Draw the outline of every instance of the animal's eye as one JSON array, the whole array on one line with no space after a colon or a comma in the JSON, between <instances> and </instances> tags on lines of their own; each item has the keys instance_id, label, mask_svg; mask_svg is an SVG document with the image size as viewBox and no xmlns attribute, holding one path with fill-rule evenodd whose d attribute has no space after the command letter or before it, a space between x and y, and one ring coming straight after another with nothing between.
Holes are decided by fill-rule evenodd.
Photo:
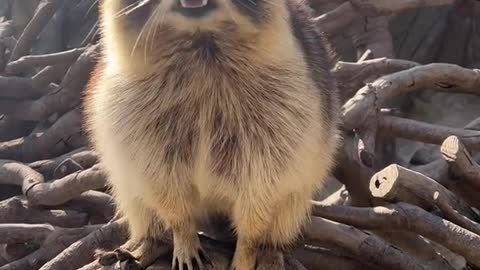
<instances>
[{"instance_id":1,"label":"animal's eye","mask_svg":"<svg viewBox=\"0 0 480 270\"><path fill-rule=\"evenodd\" d=\"M264 17L266 15L264 2L266 1L264 0L231 0L234 4L239 10L241 12L251 17L255 20L259 20ZM269 0L272 1L278 1L276 0Z\"/></svg>"},{"instance_id":2,"label":"animal's eye","mask_svg":"<svg viewBox=\"0 0 480 270\"><path fill-rule=\"evenodd\" d=\"M121 8L118 13L119 17L127 18L128 26L141 29L148 20L151 15L155 5L153 4L157 1L147 0L120 0L122 4Z\"/></svg>"}]
</instances>

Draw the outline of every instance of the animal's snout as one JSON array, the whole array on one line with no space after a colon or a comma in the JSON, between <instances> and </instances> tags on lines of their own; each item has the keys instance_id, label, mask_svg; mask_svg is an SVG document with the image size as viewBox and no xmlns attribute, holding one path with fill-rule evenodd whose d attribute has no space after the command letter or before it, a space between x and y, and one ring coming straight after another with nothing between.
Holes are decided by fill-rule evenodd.
<instances>
[{"instance_id":1,"label":"animal's snout","mask_svg":"<svg viewBox=\"0 0 480 270\"><path fill-rule=\"evenodd\" d=\"M208 13L216 8L216 4L214 0L176 0L176 4L174 10L179 13L185 16L190 17L198 17L196 18L202 17L208 14Z\"/></svg>"}]
</instances>

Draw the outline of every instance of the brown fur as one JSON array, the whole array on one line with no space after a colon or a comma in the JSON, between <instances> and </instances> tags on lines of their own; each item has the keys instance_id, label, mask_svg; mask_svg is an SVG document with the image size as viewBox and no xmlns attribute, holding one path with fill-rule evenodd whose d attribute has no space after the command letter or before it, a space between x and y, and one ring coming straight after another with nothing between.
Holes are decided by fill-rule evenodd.
<instances>
[{"instance_id":1,"label":"brown fur","mask_svg":"<svg viewBox=\"0 0 480 270\"><path fill-rule=\"evenodd\" d=\"M220 213L229 216L239 237L233 267L238 270L254 269L257 246L264 244L280 248L293 242L307 220L312 196L321 187L322 181L332 167L338 141L337 122L338 104L335 87L329 72L330 64L323 42L302 12L302 5L291 0L268 5L269 18L260 23L240 13L226 0L220 1L220 11L200 22L167 14L163 21L146 30L152 32L134 46L139 30L129 28L127 18L114 19L112 15L122 8L117 0L105 0L101 7L104 51L102 59L88 88L86 99L87 126L94 144L110 175L110 181L120 212L129 220L131 239L138 241L148 238L159 238L166 227L174 231L174 258L186 263L197 257L200 246L196 234L197 222L212 213ZM163 0L160 5L168 5L169 1Z\"/></svg>"}]
</instances>

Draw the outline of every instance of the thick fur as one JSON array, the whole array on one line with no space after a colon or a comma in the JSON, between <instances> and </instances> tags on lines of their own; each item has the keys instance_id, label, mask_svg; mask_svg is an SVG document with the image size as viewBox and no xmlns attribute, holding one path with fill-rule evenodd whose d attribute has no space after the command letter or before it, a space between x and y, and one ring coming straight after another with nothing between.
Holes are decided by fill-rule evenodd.
<instances>
[{"instance_id":1,"label":"thick fur","mask_svg":"<svg viewBox=\"0 0 480 270\"><path fill-rule=\"evenodd\" d=\"M108 171L110 181L120 212L128 219L132 239L141 240L147 237L159 237L165 228L172 228L180 256L196 256L188 252L198 247L196 222L210 214L221 213L230 218L238 235L237 249L233 265L238 270L252 269L255 262L256 247L261 244L283 247L293 242L307 221L312 197L333 165L338 139L338 101L335 84L329 71L331 65L325 42L310 23L303 3L296 1L256 0L261 11L242 10L236 2L249 0L217 0L218 7L209 15L201 18L186 18L168 10L173 1L164 0L140 9L145 15L132 18L128 15L116 16L125 5L121 0L104 0L101 7L104 53L88 88L85 105L88 129L93 143ZM149 22L152 27L142 27ZM137 39L141 31L145 35Z\"/></svg>"}]
</instances>

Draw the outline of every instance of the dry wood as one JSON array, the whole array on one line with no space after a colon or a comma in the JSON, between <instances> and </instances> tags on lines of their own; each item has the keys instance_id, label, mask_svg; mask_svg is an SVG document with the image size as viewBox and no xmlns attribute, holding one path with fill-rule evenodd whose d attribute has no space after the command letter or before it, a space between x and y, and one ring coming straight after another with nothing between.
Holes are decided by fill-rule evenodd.
<instances>
[{"instance_id":1,"label":"dry wood","mask_svg":"<svg viewBox=\"0 0 480 270\"><path fill-rule=\"evenodd\" d=\"M366 118L372 113L376 113L386 101L394 97L406 94L410 92L426 88L430 88L445 91L452 91L452 89L459 93L480 94L480 72L477 70L466 69L453 64L441 64L437 63L416 67L381 77L374 82L360 89L355 96L348 101L343 107L343 124L346 129L353 129L361 127L365 124Z\"/></svg>"},{"instance_id":2,"label":"dry wood","mask_svg":"<svg viewBox=\"0 0 480 270\"><path fill-rule=\"evenodd\" d=\"M40 268L40 270L53 270L76 269L92 261L94 257L96 249L101 248L111 248L119 245L123 243L127 240L128 233L126 221L122 220L118 220L109 224L107 224L83 238L74 243Z\"/></svg>"},{"instance_id":3,"label":"dry wood","mask_svg":"<svg viewBox=\"0 0 480 270\"><path fill-rule=\"evenodd\" d=\"M333 70L334 75L341 83L342 96L350 98L354 95L357 90L372 79L376 79L381 76L412 68L420 64L411 61L396 59L391 59L384 57L374 59L356 62L357 63L339 61L336 65Z\"/></svg>"},{"instance_id":4,"label":"dry wood","mask_svg":"<svg viewBox=\"0 0 480 270\"><path fill-rule=\"evenodd\" d=\"M440 209L443 213L447 219L478 235L480 235L480 224L479 224L464 216L450 206L447 199L438 192L434 193L434 199L436 204Z\"/></svg>"},{"instance_id":5,"label":"dry wood","mask_svg":"<svg viewBox=\"0 0 480 270\"><path fill-rule=\"evenodd\" d=\"M30 55L24 56L8 64L5 69L8 73L15 74L31 69L33 67L46 66L62 64L70 64L74 62L85 50L85 48L75 48L70 50L57 53L48 54L42 55Z\"/></svg>"},{"instance_id":6,"label":"dry wood","mask_svg":"<svg viewBox=\"0 0 480 270\"><path fill-rule=\"evenodd\" d=\"M295 250L294 255L307 269L312 270L378 270L382 270L379 268L374 268L365 264L360 260L357 261L353 259L343 256L338 255L331 251L323 249L315 248L304 248Z\"/></svg>"},{"instance_id":7,"label":"dry wood","mask_svg":"<svg viewBox=\"0 0 480 270\"><path fill-rule=\"evenodd\" d=\"M351 98L344 107L345 141L334 176L346 186L323 201L324 205L315 207L316 214L306 232L306 244L317 244L315 248L295 250L294 256L310 269L358 270L363 269L452 269L434 250L440 250L443 256L456 257L437 243L467 258L469 266L479 268L479 227L470 206L480 207L478 195L478 166L467 151L480 151L480 132L475 122L464 129L446 127L398 117L397 108L385 108L393 98L422 89L432 89L479 95L480 71L447 64L434 64L422 66L415 62L395 58L389 22L400 12L419 7L451 5L454 0L312 0L313 4L326 7L314 21L330 37L344 43L356 51L342 59L359 59L355 62L339 62L333 71L345 100ZM105 189L106 176L98 163L97 154L85 147L87 143L82 127L81 96L99 53L97 15L98 1L26 0L8 0L0 7L0 89L0 158L8 159L0 162L0 196L5 199L0 204L0 235L0 255L0 269L102 269L93 256L95 248L113 248L126 240L126 227L118 221L109 223L115 212L114 202ZM384 205L384 201L373 197L368 186L375 171L396 161L397 150L384 155L385 138L398 138L443 145L445 158L415 169L419 174L402 167L385 198L393 194L394 201L405 201L417 204L444 217L440 218L408 204ZM440 42L432 40L441 34L447 39L446 48L466 45L457 39L468 32L472 44L476 39L475 27L467 26L470 22L446 28L441 21L429 30L428 46L395 44L395 53L403 50L403 46L415 48L415 54L424 55L426 49L440 55ZM234 246L201 236L202 244L215 259L218 269L228 269ZM466 12L465 21L474 21L477 7L470 1L462 1L447 10L452 18L456 12ZM304 266L287 253L284 262L287 270L306 270ZM147 269L170 270L170 259L163 258ZM463 59L476 59L474 46L464 46ZM5 184L22 187L24 196L17 196L19 188L4 189ZM212 225L201 230L207 232L218 229ZM410 58L425 64L424 58L415 56ZM465 66L477 68L477 59ZM368 208L352 208L344 205L362 205ZM464 63L442 57L441 61ZM325 218L346 223L354 227L330 221ZM423 17L426 12L419 12L416 17ZM360 229L373 230L373 235ZM458 136L458 142L452 139L451 135ZM395 36L396 40L408 38ZM64 30L58 32L59 24Z\"/></svg>"},{"instance_id":8,"label":"dry wood","mask_svg":"<svg viewBox=\"0 0 480 270\"><path fill-rule=\"evenodd\" d=\"M335 9L320 16L314 18L314 20L319 29L327 34L327 35L332 36L336 34L346 27L351 24L353 20L359 16L359 15L349 1L347 1Z\"/></svg>"},{"instance_id":9,"label":"dry wood","mask_svg":"<svg viewBox=\"0 0 480 270\"><path fill-rule=\"evenodd\" d=\"M356 131L358 138L357 143L358 157L361 163L366 166L370 168L374 168L375 159L374 152L375 154L376 140L376 136L378 128L377 126L377 122L374 114L371 120L368 125L364 128L360 129Z\"/></svg>"},{"instance_id":10,"label":"dry wood","mask_svg":"<svg viewBox=\"0 0 480 270\"><path fill-rule=\"evenodd\" d=\"M91 218L98 216L102 218L101 221L96 223L105 223L109 221L114 217L115 211L115 207L113 198L109 195L105 193L91 190L83 193L79 196L74 198L67 203L61 208L66 209L80 211L88 212Z\"/></svg>"},{"instance_id":11,"label":"dry wood","mask_svg":"<svg viewBox=\"0 0 480 270\"><path fill-rule=\"evenodd\" d=\"M333 10L326 13L314 19L319 28L329 35L334 35L339 33L353 22L357 18L364 16L378 16L383 14L387 14L395 12L401 12L405 10L422 7L431 6L440 6L453 4L455 0L432 0L430 1L418 0L400 1L392 0L349 0L351 1L346 1ZM318 0L312 0L313 3L319 4L322 2Z\"/></svg>"},{"instance_id":12,"label":"dry wood","mask_svg":"<svg viewBox=\"0 0 480 270\"><path fill-rule=\"evenodd\" d=\"M52 158L69 151L85 146L86 142L82 128L82 116L81 108L78 107L63 115L47 130L40 135L36 134L32 134L26 137L0 143L0 158L7 159L18 160L24 162L32 162L38 160Z\"/></svg>"},{"instance_id":13,"label":"dry wood","mask_svg":"<svg viewBox=\"0 0 480 270\"><path fill-rule=\"evenodd\" d=\"M424 7L433 6L437 6L450 5L454 3L454 0L410 0L406 1L386 0L351 0L352 5L356 8L367 14L372 15L387 14L385 13L399 12L410 9Z\"/></svg>"},{"instance_id":14,"label":"dry wood","mask_svg":"<svg viewBox=\"0 0 480 270\"><path fill-rule=\"evenodd\" d=\"M468 182L480 192L480 165L475 162L466 147L457 136L451 136L446 139L442 145L441 150L444 159L448 162L451 174L456 178L461 178Z\"/></svg>"},{"instance_id":15,"label":"dry wood","mask_svg":"<svg viewBox=\"0 0 480 270\"><path fill-rule=\"evenodd\" d=\"M78 196L86 191L105 188L106 182L106 175L100 166L96 165L89 169L71 174L61 179L59 179L49 183L39 183L31 187L26 194L29 200L29 202L35 205L52 206L62 204Z\"/></svg>"},{"instance_id":16,"label":"dry wood","mask_svg":"<svg viewBox=\"0 0 480 270\"><path fill-rule=\"evenodd\" d=\"M68 167L66 170L67 172L60 168L63 163L67 160L72 160L79 165L84 169L89 168L99 161L96 153L84 147L75 150L53 159L36 161L29 164L29 166L42 174L45 178L49 179L53 178L56 170L62 170L62 173L66 174L68 172L72 173L72 171ZM66 165L69 166L69 164Z\"/></svg>"},{"instance_id":17,"label":"dry wood","mask_svg":"<svg viewBox=\"0 0 480 270\"><path fill-rule=\"evenodd\" d=\"M57 226L64 227L80 227L87 223L88 217L86 213L84 213L72 210L52 210L36 209L29 207L26 200L20 197L14 197L0 202L0 221L3 223L16 223L39 224L46 223ZM79 209L83 211L85 209Z\"/></svg>"},{"instance_id":18,"label":"dry wood","mask_svg":"<svg viewBox=\"0 0 480 270\"><path fill-rule=\"evenodd\" d=\"M97 44L89 47L79 56L77 61L72 65L57 89L53 90L50 94L42 96L39 100L0 100L0 113L8 115L21 120L33 120L37 121L46 119L54 113L68 111L81 103L81 94L84 87L90 76L96 62L96 57L99 47Z\"/></svg>"},{"instance_id":19,"label":"dry wood","mask_svg":"<svg viewBox=\"0 0 480 270\"><path fill-rule=\"evenodd\" d=\"M381 237L385 240L399 248L410 255L415 257L421 260L426 262L431 265L437 265L437 267L441 268L445 267L446 263L444 259L438 254L432 245L419 235L415 233L394 231L387 231L377 230L372 232Z\"/></svg>"},{"instance_id":20,"label":"dry wood","mask_svg":"<svg viewBox=\"0 0 480 270\"><path fill-rule=\"evenodd\" d=\"M444 159L440 159L429 164L421 166L411 168L433 179L451 191L459 197L466 201L470 206L480 209L480 199L477 193L473 187L469 183L465 181L459 181L452 178L449 174L449 167L447 163Z\"/></svg>"},{"instance_id":21,"label":"dry wood","mask_svg":"<svg viewBox=\"0 0 480 270\"><path fill-rule=\"evenodd\" d=\"M38 6L34 16L30 21L23 32L18 41L18 42L13 51L10 58L10 62L14 61L23 56L27 54L33 45L34 41L50 20L54 14L64 1L62 0L41 0Z\"/></svg>"},{"instance_id":22,"label":"dry wood","mask_svg":"<svg viewBox=\"0 0 480 270\"><path fill-rule=\"evenodd\" d=\"M104 188L106 183L106 175L99 165L97 165L89 169L71 174L61 179L51 182L45 183L42 175L26 165L10 161L0 161L0 184L8 184L20 186L24 194L32 205L39 205L50 206L62 204L81 194L86 191Z\"/></svg>"},{"instance_id":23,"label":"dry wood","mask_svg":"<svg viewBox=\"0 0 480 270\"><path fill-rule=\"evenodd\" d=\"M480 264L480 255L476 250L476 246L480 245L480 236L458 226L453 223L433 215L418 207L401 202L395 205L370 208L349 207L341 206L325 206L318 204L315 205L314 214L363 229L393 231L403 231L414 232L441 244L453 251L465 257L470 262L478 267Z\"/></svg>"},{"instance_id":24,"label":"dry wood","mask_svg":"<svg viewBox=\"0 0 480 270\"><path fill-rule=\"evenodd\" d=\"M330 205L348 205L349 201L349 195L348 191L345 186L344 184L342 187L323 200L322 201L323 204Z\"/></svg>"},{"instance_id":25,"label":"dry wood","mask_svg":"<svg viewBox=\"0 0 480 270\"><path fill-rule=\"evenodd\" d=\"M372 176L370 183L370 191L374 197L383 199L390 202L399 202L401 201L416 205L427 210L431 210L436 206L434 198L434 194L437 192L448 201L448 204L464 215L472 219L476 219L477 215L471 209L464 201L458 198L451 192L434 180L422 174L397 165L391 165Z\"/></svg>"},{"instance_id":26,"label":"dry wood","mask_svg":"<svg viewBox=\"0 0 480 270\"><path fill-rule=\"evenodd\" d=\"M401 270L428 269L439 269L428 265L390 245L374 235L370 235L353 227L331 221L318 217L312 217L311 225L308 229L305 235L309 240L316 244L323 245L332 245L340 248L345 252L347 256L362 258L371 265L383 269ZM383 254L383 256L378 256L378 254Z\"/></svg>"},{"instance_id":27,"label":"dry wood","mask_svg":"<svg viewBox=\"0 0 480 270\"><path fill-rule=\"evenodd\" d=\"M91 226L87 226L80 228L68 229L56 227L49 225L29 225L7 224L0 224L0 228L4 228L6 232L5 238L1 238L0 242L13 241L17 236L13 236L11 232L15 229L17 233L16 235L23 235L37 241L42 241L42 245L39 249L19 260L10 263L0 267L0 270L9 270L24 269L35 270L39 268L77 240L87 235L100 228L101 226L97 225ZM32 233L32 229L38 230L38 233Z\"/></svg>"},{"instance_id":28,"label":"dry wood","mask_svg":"<svg viewBox=\"0 0 480 270\"><path fill-rule=\"evenodd\" d=\"M399 117L386 115L378 116L378 123L379 127L383 133L401 138L433 144L441 145L449 136L453 135L458 137L471 149L476 151L480 149L480 131L447 127Z\"/></svg>"}]
</instances>

